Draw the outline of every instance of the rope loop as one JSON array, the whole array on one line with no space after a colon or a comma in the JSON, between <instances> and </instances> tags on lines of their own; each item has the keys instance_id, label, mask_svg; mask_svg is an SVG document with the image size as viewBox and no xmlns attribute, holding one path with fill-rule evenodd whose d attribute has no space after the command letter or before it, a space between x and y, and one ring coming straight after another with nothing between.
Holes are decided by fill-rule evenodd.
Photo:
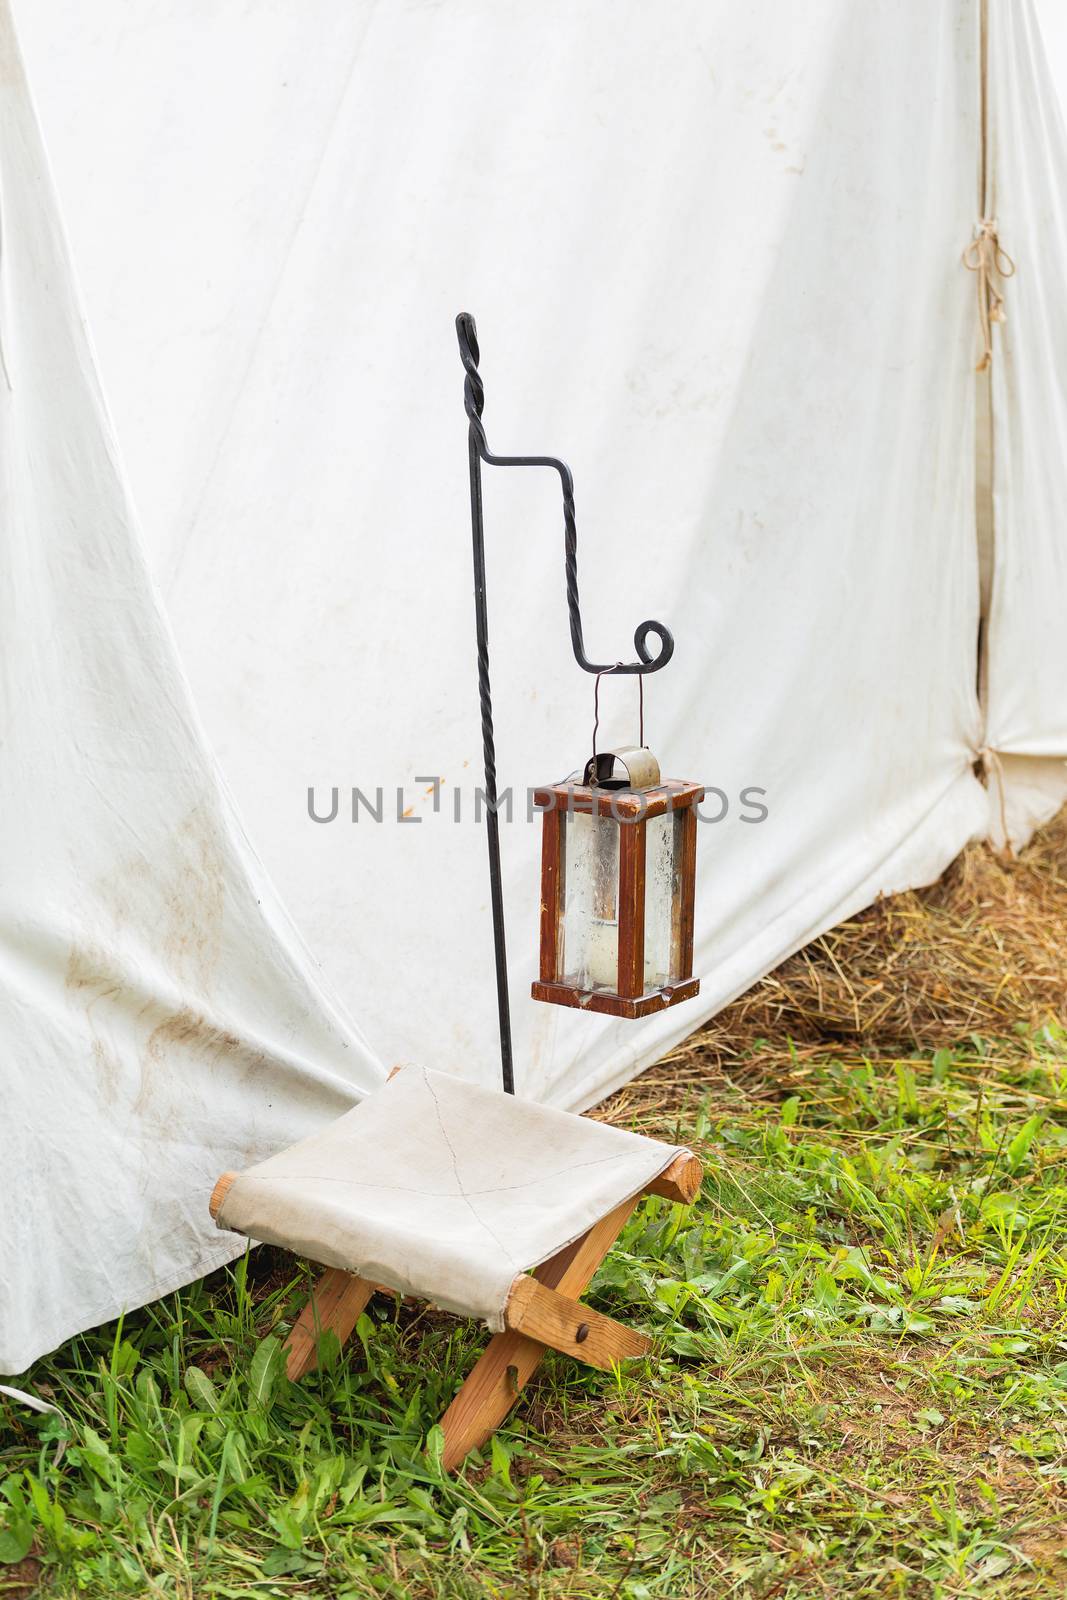
<instances>
[{"instance_id":1,"label":"rope loop","mask_svg":"<svg viewBox=\"0 0 1067 1600\"><path fill-rule=\"evenodd\" d=\"M1005 322L1004 298L997 280L1005 280L1015 275L1015 263L999 242L996 218L983 218L976 224L973 238L961 256L966 270L976 273L979 315L983 352L975 370L984 371L989 367L993 357L992 324Z\"/></svg>"},{"instance_id":2,"label":"rope loop","mask_svg":"<svg viewBox=\"0 0 1067 1600\"><path fill-rule=\"evenodd\" d=\"M1015 856L1008 828L1006 782L1003 764L999 752L987 745L983 745L976 754L981 766L987 789L992 788L995 792L1003 841L1000 848L1009 856Z\"/></svg>"}]
</instances>

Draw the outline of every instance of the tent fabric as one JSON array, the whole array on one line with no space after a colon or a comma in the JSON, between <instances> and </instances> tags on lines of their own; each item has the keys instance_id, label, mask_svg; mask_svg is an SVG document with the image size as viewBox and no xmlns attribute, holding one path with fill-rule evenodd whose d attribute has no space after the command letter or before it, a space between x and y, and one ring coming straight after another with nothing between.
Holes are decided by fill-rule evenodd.
<instances>
[{"instance_id":1,"label":"tent fabric","mask_svg":"<svg viewBox=\"0 0 1067 1600\"><path fill-rule=\"evenodd\" d=\"M589 647L599 660L631 655L633 626L650 615L672 626L678 646L671 666L646 684L646 732L665 772L723 790L729 814L700 828L696 955L702 998L639 1027L531 1004L536 948L538 825L525 821L525 790L576 768L589 752L593 685L570 660L557 486L548 474L486 475L490 623L500 780L519 796L503 845L519 1093L574 1110L594 1103L800 944L879 894L933 878L989 817L973 764L982 741L975 689L974 287L959 258L973 226L978 117L977 4L681 3L670 11L608 5L358 4L272 5L264 40L238 0L85 17L62 0L27 13L50 137L156 565L200 711L262 855L324 969L385 1061L412 1060L489 1085L497 1075L490 911L474 791L481 774L473 641L464 417L452 318L466 308L479 319L488 435L496 449L560 451L576 471L579 573ZM638 712L633 681L602 684L602 738L632 740ZM261 116L259 168L246 131L227 164L235 92ZM325 104L305 119L286 99L322 71ZM382 797L383 821L351 820L351 788ZM86 132L86 103L104 107L100 157Z\"/></svg>"},{"instance_id":2,"label":"tent fabric","mask_svg":"<svg viewBox=\"0 0 1067 1600\"><path fill-rule=\"evenodd\" d=\"M1035 13L1027 4L992 4L989 25L991 212L1016 270L1004 287L1006 321L997 329L998 351L991 368L993 445L993 576L989 636L989 692L986 743L1002 755L1009 835L1018 845L1067 798L1067 629L1063 621L1067 589L1067 313L1067 151L1061 107L1052 82Z\"/></svg>"},{"instance_id":3,"label":"tent fabric","mask_svg":"<svg viewBox=\"0 0 1067 1600\"><path fill-rule=\"evenodd\" d=\"M592 687L568 654L558 487L550 475L485 473L490 623L500 778L518 797L503 840L518 1093L572 1111L596 1102L792 951L881 894L934 879L968 839L995 831L999 797L975 773L1000 771L1022 832L1058 778L1061 696L1034 686L1060 575L1056 431L1031 476L1040 408L1041 326L1055 334L1056 208L1033 173L1065 174L1027 0L991 0L996 182L1002 237L1017 262L994 376L995 589L987 707L979 704L974 280L960 260L977 218L980 0L810 0L681 0L675 7L365 0L165 1L19 0L18 14L153 568L211 746L265 864L256 861L202 740L147 578L20 78L6 70L0 173L5 496L4 762L2 1038L15 1082L11 1192L45 1196L4 1230L5 1268L19 1292L0 1314L0 1359L17 1365L65 1335L205 1271L231 1248L210 1231L205 1198L218 1171L268 1157L344 1113L398 1059L492 1088L497 1076L490 912L475 792L480 776L461 373L451 324L460 308L478 316L489 440L499 450L562 452L576 473L579 576L591 655L630 656L633 625L651 615L675 631L675 660L646 686L646 731L667 775L704 782L695 951L701 998L639 1025L534 1004L539 840L524 791L581 765L591 741ZM633 740L636 691L632 679L602 684L602 741ZM158 1011L209 1018L209 1045L171 1024L154 1074ZM93 953L77 1004L59 984L76 941ZM200 899L218 881L218 924Z\"/></svg>"},{"instance_id":4,"label":"tent fabric","mask_svg":"<svg viewBox=\"0 0 1067 1600\"><path fill-rule=\"evenodd\" d=\"M345 1116L237 1176L222 1201L217 1223L257 1240L285 1247L324 1265L341 1268L502 1330L509 1291L516 1277L555 1255L628 1198L641 1193L684 1149L471 1084L453 1076L407 1066Z\"/></svg>"},{"instance_id":5,"label":"tent fabric","mask_svg":"<svg viewBox=\"0 0 1067 1600\"><path fill-rule=\"evenodd\" d=\"M71 1334L166 1292L233 1257L241 1245L214 1232L206 1215L207 1196L221 1168L254 1161L381 1082L383 1070L353 1022L330 996L251 849L205 747L141 553L131 505L70 276L36 126L5 8L0 13L0 345L0 817L0 1037L3 1083L0 1153L4 1197L0 1244L0 1370L14 1373Z\"/></svg>"}]
</instances>

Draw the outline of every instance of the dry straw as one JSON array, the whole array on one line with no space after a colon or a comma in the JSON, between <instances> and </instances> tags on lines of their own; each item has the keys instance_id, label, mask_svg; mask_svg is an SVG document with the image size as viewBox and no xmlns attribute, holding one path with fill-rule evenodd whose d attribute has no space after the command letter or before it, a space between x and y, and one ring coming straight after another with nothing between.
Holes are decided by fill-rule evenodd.
<instances>
[{"instance_id":1,"label":"dry straw","mask_svg":"<svg viewBox=\"0 0 1067 1600\"><path fill-rule=\"evenodd\" d=\"M920 1057L978 1036L992 1041L1053 1020L1067 1022L1067 809L1014 860L1005 860L983 844L970 845L935 885L882 900L800 950L612 1100L605 1112L614 1120L656 1120L698 1097L740 1087L757 1097L779 1098L804 1072L804 1061L830 1053L845 1059Z\"/></svg>"}]
</instances>

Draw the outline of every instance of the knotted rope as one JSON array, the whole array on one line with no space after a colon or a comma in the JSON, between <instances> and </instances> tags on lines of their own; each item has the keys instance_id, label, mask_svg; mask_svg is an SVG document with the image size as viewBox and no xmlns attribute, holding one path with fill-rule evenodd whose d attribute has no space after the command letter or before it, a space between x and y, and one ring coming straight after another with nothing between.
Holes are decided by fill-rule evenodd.
<instances>
[{"instance_id":1,"label":"knotted rope","mask_svg":"<svg viewBox=\"0 0 1067 1600\"><path fill-rule=\"evenodd\" d=\"M989 367L993 355L992 324L1005 322L1004 300L998 281L1012 277L1016 271L1014 262L1000 244L995 219L984 218L976 225L974 238L963 252L962 261L967 270L976 273L980 325L984 351L976 369L983 372Z\"/></svg>"},{"instance_id":2,"label":"knotted rope","mask_svg":"<svg viewBox=\"0 0 1067 1600\"><path fill-rule=\"evenodd\" d=\"M987 790L991 788L995 788L1003 837L1001 851L1012 858L1015 852L1011 840L1008 827L1006 797L1006 783L1003 765L999 752L989 746L982 746L977 752L977 757L981 764Z\"/></svg>"}]
</instances>

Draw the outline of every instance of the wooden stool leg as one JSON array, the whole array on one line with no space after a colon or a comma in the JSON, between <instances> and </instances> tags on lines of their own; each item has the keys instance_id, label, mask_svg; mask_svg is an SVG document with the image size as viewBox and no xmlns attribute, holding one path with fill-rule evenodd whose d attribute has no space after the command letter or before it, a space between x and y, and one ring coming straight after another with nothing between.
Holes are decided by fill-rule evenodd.
<instances>
[{"instance_id":1,"label":"wooden stool leg","mask_svg":"<svg viewBox=\"0 0 1067 1600\"><path fill-rule=\"evenodd\" d=\"M342 1346L351 1334L361 1314L375 1291L375 1286L363 1278L336 1268L329 1268L322 1273L286 1342L287 1359L286 1374L294 1382L316 1367L318 1360L318 1341L323 1331L332 1330Z\"/></svg>"},{"instance_id":2,"label":"wooden stool leg","mask_svg":"<svg viewBox=\"0 0 1067 1600\"><path fill-rule=\"evenodd\" d=\"M456 1469L470 1451L484 1443L507 1416L523 1386L535 1372L546 1352L546 1345L521 1333L508 1331L494 1335L440 1421L446 1439L442 1462L447 1472ZM641 1197L636 1195L610 1212L575 1242L536 1269L533 1274L541 1283L575 1300L583 1293Z\"/></svg>"}]
</instances>

